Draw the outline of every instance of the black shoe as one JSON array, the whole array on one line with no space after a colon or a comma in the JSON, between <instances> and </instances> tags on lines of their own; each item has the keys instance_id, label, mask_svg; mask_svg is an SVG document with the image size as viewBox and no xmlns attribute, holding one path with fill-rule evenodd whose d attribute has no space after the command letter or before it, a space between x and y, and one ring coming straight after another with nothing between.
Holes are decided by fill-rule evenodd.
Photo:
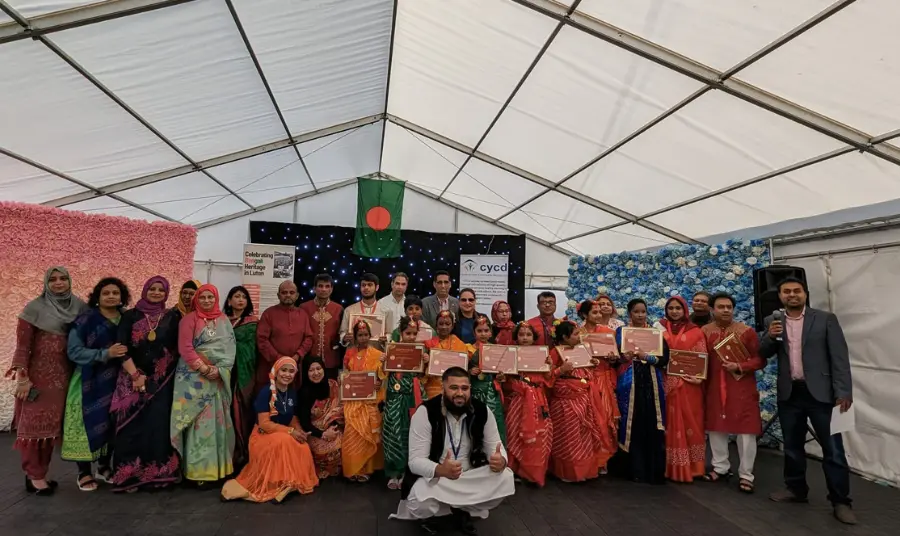
<instances>
[{"instance_id":1,"label":"black shoe","mask_svg":"<svg viewBox=\"0 0 900 536\"><path fill-rule=\"evenodd\" d=\"M48 487L40 489L37 488L30 479L26 475L25 480L25 487L27 492L32 493L39 496L49 496L53 495L58 484L53 481L47 481Z\"/></svg>"},{"instance_id":2,"label":"black shoe","mask_svg":"<svg viewBox=\"0 0 900 536\"><path fill-rule=\"evenodd\" d=\"M459 530L468 536L473 536L477 535L477 528L475 527L470 513L465 511L454 509L452 511L455 518Z\"/></svg>"},{"instance_id":3,"label":"black shoe","mask_svg":"<svg viewBox=\"0 0 900 536\"><path fill-rule=\"evenodd\" d=\"M802 496L789 489L783 489L778 491L771 493L769 497L772 501L776 502L799 503L808 503L808 499L805 495Z\"/></svg>"},{"instance_id":4,"label":"black shoe","mask_svg":"<svg viewBox=\"0 0 900 536\"><path fill-rule=\"evenodd\" d=\"M436 525L433 521L420 521L420 527L421 531L425 534L431 536L438 534L439 531Z\"/></svg>"}]
</instances>

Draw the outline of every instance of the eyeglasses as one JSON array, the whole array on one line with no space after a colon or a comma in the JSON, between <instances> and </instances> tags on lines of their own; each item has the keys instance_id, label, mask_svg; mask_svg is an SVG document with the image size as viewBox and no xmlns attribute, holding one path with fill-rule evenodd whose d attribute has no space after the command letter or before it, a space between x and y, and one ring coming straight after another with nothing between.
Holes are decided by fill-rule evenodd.
<instances>
[{"instance_id":1,"label":"eyeglasses","mask_svg":"<svg viewBox=\"0 0 900 536\"><path fill-rule=\"evenodd\" d=\"M464 302L474 302L476 301L475 298L459 298L459 300L457 301Z\"/></svg>"}]
</instances>

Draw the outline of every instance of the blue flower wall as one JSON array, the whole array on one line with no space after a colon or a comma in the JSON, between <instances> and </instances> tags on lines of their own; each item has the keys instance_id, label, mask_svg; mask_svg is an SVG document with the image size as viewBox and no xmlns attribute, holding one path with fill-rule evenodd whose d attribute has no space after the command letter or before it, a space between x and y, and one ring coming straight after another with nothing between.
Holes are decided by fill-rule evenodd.
<instances>
[{"instance_id":1,"label":"blue flower wall","mask_svg":"<svg viewBox=\"0 0 900 536\"><path fill-rule=\"evenodd\" d=\"M625 305L632 299L640 297L648 302L650 322L663 318L665 301L671 296L682 295L689 303L693 294L701 290L713 293L723 291L732 295L736 300L735 320L754 326L753 270L771 263L769 252L764 240L742 241L733 240L714 246L682 245L667 246L656 251L627 252L594 256L575 256L570 259L567 293L569 318L578 318L575 309L580 302L603 293L612 298L622 319L626 316ZM776 411L775 384L777 365L773 359L757 376L761 399L761 409L764 425L772 420ZM780 430L769 429L770 434L775 433L780 438ZM763 443L771 443L771 437L763 438Z\"/></svg>"}]
</instances>

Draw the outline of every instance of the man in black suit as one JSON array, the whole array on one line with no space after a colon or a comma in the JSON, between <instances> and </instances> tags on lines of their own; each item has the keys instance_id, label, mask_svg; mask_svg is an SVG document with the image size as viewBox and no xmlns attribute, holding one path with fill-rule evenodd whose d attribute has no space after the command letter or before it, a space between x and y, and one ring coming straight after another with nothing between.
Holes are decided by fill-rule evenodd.
<instances>
[{"instance_id":1,"label":"man in black suit","mask_svg":"<svg viewBox=\"0 0 900 536\"><path fill-rule=\"evenodd\" d=\"M779 297L784 307L784 320L776 320L772 314L765 319L766 330L760 337L760 354L764 357L778 356L778 408L784 439L785 464L784 471L786 489L772 494L770 498L777 502L807 502L806 461L805 447L808 418L811 423L823 452L823 467L830 500L836 518L846 524L856 524L856 518L851 508L849 472L841 435L831 435L830 427L833 408L838 405L843 413L852 405L852 383L848 347L838 320L833 313L806 307L808 291L804 282L795 278L787 278L779 284Z\"/></svg>"}]
</instances>

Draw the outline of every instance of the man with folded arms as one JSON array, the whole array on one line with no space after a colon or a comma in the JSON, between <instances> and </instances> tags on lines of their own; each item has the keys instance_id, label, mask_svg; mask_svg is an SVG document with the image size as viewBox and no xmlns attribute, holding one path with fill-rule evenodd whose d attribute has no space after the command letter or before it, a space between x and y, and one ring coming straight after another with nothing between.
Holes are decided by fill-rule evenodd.
<instances>
[{"instance_id":1,"label":"man with folded arms","mask_svg":"<svg viewBox=\"0 0 900 536\"><path fill-rule=\"evenodd\" d=\"M708 378L706 382L706 425L712 457L712 471L703 477L708 482L726 480L731 476L728 441L731 434L735 434L740 459L739 474L739 489L746 493L754 493L754 467L757 450L757 438L762 431L758 392L755 371L764 368L765 362L759 355L759 342L756 332L747 325L733 320L734 300L729 294L717 293L710 298L714 322L702 328L707 340L709 360ZM730 336L734 336L729 344L731 350L716 351L716 346ZM726 354L737 360L745 356L743 361L724 361Z\"/></svg>"},{"instance_id":2,"label":"man with folded arms","mask_svg":"<svg viewBox=\"0 0 900 536\"><path fill-rule=\"evenodd\" d=\"M423 532L436 535L438 529L431 518L452 515L460 531L468 535L478 534L471 517L487 518L490 510L497 507L504 498L514 494L514 475L507 465L508 455L501 442L495 419L488 407L471 397L470 373L462 368L452 367L442 374L442 395L431 398L417 409L411 420L409 436L409 462L403 482L398 510L391 518L421 521Z\"/></svg>"},{"instance_id":3,"label":"man with folded arms","mask_svg":"<svg viewBox=\"0 0 900 536\"><path fill-rule=\"evenodd\" d=\"M838 320L833 313L806 307L808 293L804 281L791 277L781 281L778 287L780 300L785 309L785 319L776 321L772 315L765 319L766 331L759 339L762 357L778 356L778 412L784 438L784 474L786 489L771 494L770 499L777 502L807 502L806 459L805 447L808 419L823 450L823 465L829 500L832 504L834 517L846 524L855 524L857 520L851 508L849 471L841 434L832 435L830 430L833 408L839 405L841 413L849 410L852 404L852 383L848 347Z\"/></svg>"},{"instance_id":4,"label":"man with folded arms","mask_svg":"<svg viewBox=\"0 0 900 536\"><path fill-rule=\"evenodd\" d=\"M260 318L257 329L257 345L259 349L259 356L255 381L257 391L270 384L269 373L275 362L282 357L290 357L299 363L310 350L313 342L310 320L307 313L295 306L298 296L297 286L291 281L283 281L278 290L279 304L266 309ZM301 379L298 373L294 384L299 386Z\"/></svg>"}]
</instances>

